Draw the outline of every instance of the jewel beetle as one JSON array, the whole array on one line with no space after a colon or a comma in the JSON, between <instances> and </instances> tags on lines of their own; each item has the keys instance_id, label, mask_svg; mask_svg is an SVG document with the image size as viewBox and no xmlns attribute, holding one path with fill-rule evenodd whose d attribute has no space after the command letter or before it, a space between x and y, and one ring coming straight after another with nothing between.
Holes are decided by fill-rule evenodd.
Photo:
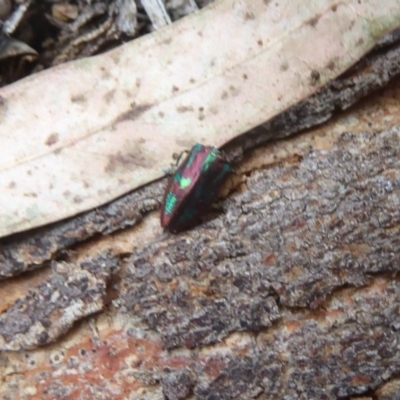
<instances>
[{"instance_id":1,"label":"jewel beetle","mask_svg":"<svg viewBox=\"0 0 400 400\"><path fill-rule=\"evenodd\" d=\"M228 177L233 171L231 164L227 161L223 153L214 147L201 145L197 143L193 147L185 159L171 178L166 188L161 211L161 226L166 230L176 233L187 229L195 225L199 222L199 217L210 209L213 204L218 198L220 189Z\"/></svg>"}]
</instances>

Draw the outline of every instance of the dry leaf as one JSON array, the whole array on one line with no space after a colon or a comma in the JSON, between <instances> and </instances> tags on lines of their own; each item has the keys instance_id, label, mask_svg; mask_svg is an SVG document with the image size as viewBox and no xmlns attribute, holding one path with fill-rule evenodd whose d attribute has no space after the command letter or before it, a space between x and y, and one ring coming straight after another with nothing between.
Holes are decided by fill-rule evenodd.
<instances>
[{"instance_id":1,"label":"dry leaf","mask_svg":"<svg viewBox=\"0 0 400 400\"><path fill-rule=\"evenodd\" d=\"M160 177L171 161L172 154L199 142L219 146L249 129L262 123L310 94L345 70L373 47L377 40L396 27L400 18L399 0L386 0L384 8L378 0L318 1L287 0L279 2L224 0L166 28L100 56L78 61L57 67L4 88L0 92L0 147L3 151L0 166L0 235L6 235L65 218L108 202L120 195Z\"/></svg>"}]
</instances>

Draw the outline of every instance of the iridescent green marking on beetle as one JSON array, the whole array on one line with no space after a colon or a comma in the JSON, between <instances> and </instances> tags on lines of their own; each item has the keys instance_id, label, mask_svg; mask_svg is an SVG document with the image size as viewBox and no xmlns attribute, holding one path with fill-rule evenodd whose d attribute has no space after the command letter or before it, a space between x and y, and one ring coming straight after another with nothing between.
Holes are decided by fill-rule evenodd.
<instances>
[{"instance_id":1,"label":"iridescent green marking on beetle","mask_svg":"<svg viewBox=\"0 0 400 400\"><path fill-rule=\"evenodd\" d=\"M218 155L215 151L213 151L209 154L208 154L206 158L202 167L202 172L203 172L207 171L210 167L215 161Z\"/></svg>"},{"instance_id":2,"label":"iridescent green marking on beetle","mask_svg":"<svg viewBox=\"0 0 400 400\"><path fill-rule=\"evenodd\" d=\"M198 155L202 150L203 146L199 144L196 144L191 151L189 159L188 159L186 167L189 168L192 166L196 159Z\"/></svg>"},{"instance_id":3,"label":"iridescent green marking on beetle","mask_svg":"<svg viewBox=\"0 0 400 400\"><path fill-rule=\"evenodd\" d=\"M165 211L166 215L171 215L177 203L177 197L172 193L168 193L166 197L165 204Z\"/></svg>"},{"instance_id":4,"label":"iridescent green marking on beetle","mask_svg":"<svg viewBox=\"0 0 400 400\"><path fill-rule=\"evenodd\" d=\"M191 184L192 183L192 179L190 178L183 177L182 173L178 172L177 172L174 178L174 182L176 182L182 190L186 190Z\"/></svg>"},{"instance_id":5,"label":"iridescent green marking on beetle","mask_svg":"<svg viewBox=\"0 0 400 400\"><path fill-rule=\"evenodd\" d=\"M192 179L190 178L188 178L182 177L179 182L180 188L183 190L187 190L185 189L189 188L192 183Z\"/></svg>"},{"instance_id":6,"label":"iridescent green marking on beetle","mask_svg":"<svg viewBox=\"0 0 400 400\"><path fill-rule=\"evenodd\" d=\"M178 171L177 171L174 177L174 182L178 183L179 184L182 178L182 173Z\"/></svg>"}]
</instances>

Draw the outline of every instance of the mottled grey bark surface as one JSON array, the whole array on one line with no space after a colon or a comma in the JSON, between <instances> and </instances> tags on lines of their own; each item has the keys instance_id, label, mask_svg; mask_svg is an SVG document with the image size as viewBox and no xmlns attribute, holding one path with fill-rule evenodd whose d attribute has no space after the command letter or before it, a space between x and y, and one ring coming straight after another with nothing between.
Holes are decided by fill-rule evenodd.
<instances>
[{"instance_id":1,"label":"mottled grey bark surface","mask_svg":"<svg viewBox=\"0 0 400 400\"><path fill-rule=\"evenodd\" d=\"M191 371L199 379L194 391L198 398L251 398L256 394L267 399L285 398L330 399L362 393L380 385L399 370L400 284L395 274L400 268L398 257L400 253L400 127L386 132L357 134L343 133L329 151L311 149L305 156L289 165L277 165L256 173L246 181L246 192L227 200L225 214L184 237L158 242L136 252L127 261L127 275L123 280L120 300L126 311L143 317L150 328L158 332L165 348L196 347L213 344L225 339L234 332L255 332L245 357L231 357L220 377L210 383L202 373Z\"/></svg>"},{"instance_id":2,"label":"mottled grey bark surface","mask_svg":"<svg viewBox=\"0 0 400 400\"><path fill-rule=\"evenodd\" d=\"M26 296L21 298L0 317L0 347L4 350L34 349L52 342L70 329L77 320L102 310L106 296L106 286L113 271L117 265L117 259L106 254L104 256L88 260L77 264L71 263L53 263L52 267L54 272L52 277Z\"/></svg>"},{"instance_id":3,"label":"mottled grey bark surface","mask_svg":"<svg viewBox=\"0 0 400 400\"><path fill-rule=\"evenodd\" d=\"M387 132L358 134L344 133L329 152L312 149L301 160L289 165L278 165L256 173L246 181L246 191L227 200L225 213L215 220L205 224L181 239L176 237L151 244L127 260L128 275L123 279L121 297L128 310L138 307L147 320L151 328L159 331L167 348L213 343L234 331L246 330L255 331L268 327L280 317L278 304L291 308L320 307L332 293L342 287L366 285L373 274L399 271L400 238L400 127Z\"/></svg>"}]
</instances>

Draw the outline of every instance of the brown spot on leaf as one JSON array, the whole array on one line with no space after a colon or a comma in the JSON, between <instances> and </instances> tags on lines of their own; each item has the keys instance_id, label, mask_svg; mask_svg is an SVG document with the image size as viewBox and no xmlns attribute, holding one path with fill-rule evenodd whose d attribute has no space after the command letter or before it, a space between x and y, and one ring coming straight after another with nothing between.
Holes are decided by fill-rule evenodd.
<instances>
[{"instance_id":1,"label":"brown spot on leaf","mask_svg":"<svg viewBox=\"0 0 400 400\"><path fill-rule=\"evenodd\" d=\"M71 96L71 102L76 103L85 103L87 101L86 97L82 94L78 94L80 95L75 95Z\"/></svg>"},{"instance_id":2,"label":"brown spot on leaf","mask_svg":"<svg viewBox=\"0 0 400 400\"><path fill-rule=\"evenodd\" d=\"M315 16L314 17L309 19L306 23L307 24L314 28L317 24L320 18L321 18L321 14L319 14Z\"/></svg>"},{"instance_id":3,"label":"brown spot on leaf","mask_svg":"<svg viewBox=\"0 0 400 400\"><path fill-rule=\"evenodd\" d=\"M315 85L319 82L320 78L320 73L316 70L312 70L310 76L310 81L311 85Z\"/></svg>"},{"instance_id":4,"label":"brown spot on leaf","mask_svg":"<svg viewBox=\"0 0 400 400\"><path fill-rule=\"evenodd\" d=\"M193 107L191 106L179 106L181 107L177 107L177 112L182 113L189 112L193 111Z\"/></svg>"},{"instance_id":5,"label":"brown spot on leaf","mask_svg":"<svg viewBox=\"0 0 400 400\"><path fill-rule=\"evenodd\" d=\"M364 45L364 40L365 39L361 38L357 40L356 44L357 46L361 46Z\"/></svg>"},{"instance_id":6,"label":"brown spot on leaf","mask_svg":"<svg viewBox=\"0 0 400 400\"><path fill-rule=\"evenodd\" d=\"M189 82L192 84L193 84L197 81L193 78L190 78Z\"/></svg>"},{"instance_id":7,"label":"brown spot on leaf","mask_svg":"<svg viewBox=\"0 0 400 400\"><path fill-rule=\"evenodd\" d=\"M114 62L115 64L119 64L120 60L120 58L119 53L113 52L110 53L110 57Z\"/></svg>"},{"instance_id":8,"label":"brown spot on leaf","mask_svg":"<svg viewBox=\"0 0 400 400\"><path fill-rule=\"evenodd\" d=\"M213 106L211 107L210 108L210 112L215 115L218 114L218 107L214 106Z\"/></svg>"},{"instance_id":9,"label":"brown spot on leaf","mask_svg":"<svg viewBox=\"0 0 400 400\"><path fill-rule=\"evenodd\" d=\"M170 37L166 39L161 43L168 45L171 44L172 40L172 38Z\"/></svg>"},{"instance_id":10,"label":"brown spot on leaf","mask_svg":"<svg viewBox=\"0 0 400 400\"><path fill-rule=\"evenodd\" d=\"M248 75L247 74L243 74L242 76L244 80L247 80L248 79Z\"/></svg>"},{"instance_id":11,"label":"brown spot on leaf","mask_svg":"<svg viewBox=\"0 0 400 400\"><path fill-rule=\"evenodd\" d=\"M228 97L228 93L225 91L224 90L221 96L221 99L226 99Z\"/></svg>"},{"instance_id":12,"label":"brown spot on leaf","mask_svg":"<svg viewBox=\"0 0 400 400\"><path fill-rule=\"evenodd\" d=\"M110 74L108 70L106 68L102 67L100 68L101 72L101 76L102 80L106 80L110 78Z\"/></svg>"},{"instance_id":13,"label":"brown spot on leaf","mask_svg":"<svg viewBox=\"0 0 400 400\"><path fill-rule=\"evenodd\" d=\"M73 201L75 203L79 204L83 202L83 200L81 196L74 196Z\"/></svg>"},{"instance_id":14,"label":"brown spot on leaf","mask_svg":"<svg viewBox=\"0 0 400 400\"><path fill-rule=\"evenodd\" d=\"M172 88L172 92L175 93L179 91L179 88L178 87L174 85Z\"/></svg>"},{"instance_id":15,"label":"brown spot on leaf","mask_svg":"<svg viewBox=\"0 0 400 400\"><path fill-rule=\"evenodd\" d=\"M260 47L263 46L263 42L260 38L257 42L257 43Z\"/></svg>"},{"instance_id":16,"label":"brown spot on leaf","mask_svg":"<svg viewBox=\"0 0 400 400\"><path fill-rule=\"evenodd\" d=\"M109 104L113 99L115 94L115 90L111 90L109 91L104 95L104 99L107 104Z\"/></svg>"},{"instance_id":17,"label":"brown spot on leaf","mask_svg":"<svg viewBox=\"0 0 400 400\"><path fill-rule=\"evenodd\" d=\"M281 71L285 71L288 70L289 66L287 62L286 61L284 62L280 65L280 69Z\"/></svg>"},{"instance_id":18,"label":"brown spot on leaf","mask_svg":"<svg viewBox=\"0 0 400 400\"><path fill-rule=\"evenodd\" d=\"M8 185L7 187L10 189L12 189L16 187L16 183L13 181L11 181Z\"/></svg>"},{"instance_id":19,"label":"brown spot on leaf","mask_svg":"<svg viewBox=\"0 0 400 400\"><path fill-rule=\"evenodd\" d=\"M335 62L334 60L330 60L327 65L326 67L330 70L331 70L331 71L335 69Z\"/></svg>"},{"instance_id":20,"label":"brown spot on leaf","mask_svg":"<svg viewBox=\"0 0 400 400\"><path fill-rule=\"evenodd\" d=\"M254 20L255 18L255 17L254 13L250 12L246 12L244 16L244 19L247 20Z\"/></svg>"},{"instance_id":21,"label":"brown spot on leaf","mask_svg":"<svg viewBox=\"0 0 400 400\"><path fill-rule=\"evenodd\" d=\"M232 85L230 85L229 89L232 95L235 96L239 94L240 92L240 90L239 89Z\"/></svg>"},{"instance_id":22,"label":"brown spot on leaf","mask_svg":"<svg viewBox=\"0 0 400 400\"><path fill-rule=\"evenodd\" d=\"M59 137L58 133L53 133L49 135L46 140L45 143L47 146L51 146L57 143L59 139Z\"/></svg>"},{"instance_id":23,"label":"brown spot on leaf","mask_svg":"<svg viewBox=\"0 0 400 400\"><path fill-rule=\"evenodd\" d=\"M108 158L108 162L105 168L105 172L110 174L115 172L118 170L124 170L131 169L137 166L143 166L147 165L146 160L139 149L135 148L131 149L125 152L120 151L115 154L110 155Z\"/></svg>"},{"instance_id":24,"label":"brown spot on leaf","mask_svg":"<svg viewBox=\"0 0 400 400\"><path fill-rule=\"evenodd\" d=\"M334 13L335 12L337 11L337 4L336 4L332 6L331 9Z\"/></svg>"},{"instance_id":25,"label":"brown spot on leaf","mask_svg":"<svg viewBox=\"0 0 400 400\"><path fill-rule=\"evenodd\" d=\"M165 113L161 111L157 114L162 118L165 116Z\"/></svg>"},{"instance_id":26,"label":"brown spot on leaf","mask_svg":"<svg viewBox=\"0 0 400 400\"><path fill-rule=\"evenodd\" d=\"M115 119L113 123L118 123L127 120L134 120L139 116L149 110L152 106L151 104L145 104L137 106L133 104L131 109L121 114Z\"/></svg>"},{"instance_id":27,"label":"brown spot on leaf","mask_svg":"<svg viewBox=\"0 0 400 400\"><path fill-rule=\"evenodd\" d=\"M267 5L269 4L271 0L263 0L263 2L266 6Z\"/></svg>"}]
</instances>

